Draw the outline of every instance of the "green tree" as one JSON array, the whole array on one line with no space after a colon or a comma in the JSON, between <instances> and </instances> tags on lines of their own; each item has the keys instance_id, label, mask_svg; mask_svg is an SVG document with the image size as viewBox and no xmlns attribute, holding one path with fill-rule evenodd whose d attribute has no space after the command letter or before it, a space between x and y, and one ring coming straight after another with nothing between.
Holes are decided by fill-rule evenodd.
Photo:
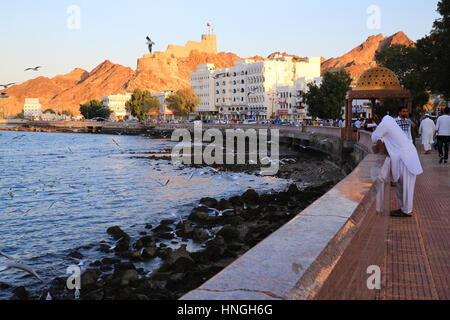
<instances>
[{"instance_id":1,"label":"green tree","mask_svg":"<svg viewBox=\"0 0 450 320\"><path fill-rule=\"evenodd\" d=\"M53 109L49 108L48 108L42 113L47 113L56 114L56 113Z\"/></svg>"},{"instance_id":2,"label":"green tree","mask_svg":"<svg viewBox=\"0 0 450 320\"><path fill-rule=\"evenodd\" d=\"M427 87L426 80L423 69L423 56L419 50L414 46L397 45L397 44L376 53L375 57L378 64L391 70L396 74L402 86L411 92L413 99L413 114L420 114L423 110L423 106L429 101L430 97Z\"/></svg>"},{"instance_id":3,"label":"green tree","mask_svg":"<svg viewBox=\"0 0 450 320\"><path fill-rule=\"evenodd\" d=\"M64 115L68 117L73 117L73 113L72 112L68 110L64 110L62 113L62 115Z\"/></svg>"},{"instance_id":4,"label":"green tree","mask_svg":"<svg viewBox=\"0 0 450 320\"><path fill-rule=\"evenodd\" d=\"M338 119L342 118L346 95L349 90L352 79L349 73L344 69L340 70L331 72L327 72L324 74L322 83L319 87L317 84L313 83L308 84L308 88L307 92L303 94L304 101L308 106L308 116L315 117L322 119Z\"/></svg>"},{"instance_id":5,"label":"green tree","mask_svg":"<svg viewBox=\"0 0 450 320\"><path fill-rule=\"evenodd\" d=\"M80 112L84 117L86 119L91 119L99 117L102 118L108 119L111 115L112 111L102 105L102 103L97 100L91 100L90 102L83 104L80 105Z\"/></svg>"},{"instance_id":6,"label":"green tree","mask_svg":"<svg viewBox=\"0 0 450 320\"><path fill-rule=\"evenodd\" d=\"M24 114L22 111L20 114L19 112L16 116L16 118L23 119L24 119Z\"/></svg>"},{"instance_id":7,"label":"green tree","mask_svg":"<svg viewBox=\"0 0 450 320\"><path fill-rule=\"evenodd\" d=\"M200 102L200 97L196 96L191 88L182 89L177 91L171 95L166 99L166 107L177 115L186 115L196 110L196 108Z\"/></svg>"},{"instance_id":8,"label":"green tree","mask_svg":"<svg viewBox=\"0 0 450 320\"><path fill-rule=\"evenodd\" d=\"M126 107L127 110L130 111L133 116L138 118L140 121L148 119L151 114L157 112L161 109L161 105L158 99L152 95L149 91L143 91L137 88L133 93L131 99L127 102Z\"/></svg>"},{"instance_id":9,"label":"green tree","mask_svg":"<svg viewBox=\"0 0 450 320\"><path fill-rule=\"evenodd\" d=\"M423 57L423 67L425 78L430 89L433 93L442 94L445 98L448 104L450 97L450 83L449 83L450 67L450 0L441 0L438 4L437 12L442 16L434 22L430 35L427 36L417 41L417 47Z\"/></svg>"}]
</instances>

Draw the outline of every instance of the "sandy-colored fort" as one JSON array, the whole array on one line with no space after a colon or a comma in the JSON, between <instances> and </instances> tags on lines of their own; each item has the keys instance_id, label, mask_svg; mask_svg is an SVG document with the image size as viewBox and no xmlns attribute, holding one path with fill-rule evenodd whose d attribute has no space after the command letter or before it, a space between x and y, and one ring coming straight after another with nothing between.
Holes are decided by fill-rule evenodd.
<instances>
[{"instance_id":1,"label":"sandy-colored fort","mask_svg":"<svg viewBox=\"0 0 450 320\"><path fill-rule=\"evenodd\" d=\"M169 45L165 52L157 51L152 54L145 54L142 58L138 59L137 66L137 71L141 72L149 70L157 71L155 70L160 70L163 64L167 68L169 72L178 72L177 59L188 57L193 50L203 53L217 54L217 42L216 35L212 34L203 34L201 38L201 42L195 41L188 41L185 46ZM166 70L161 70L161 72L166 71Z\"/></svg>"},{"instance_id":2,"label":"sandy-colored fort","mask_svg":"<svg viewBox=\"0 0 450 320\"><path fill-rule=\"evenodd\" d=\"M145 54L143 59L147 58L158 57L156 56L164 55L168 56L172 58L179 58L188 57L192 51L196 50L200 52L208 53L213 54L217 54L217 42L216 35L212 34L203 34L201 38L201 42L195 41L188 41L185 46L169 45L166 51L162 52L158 51L153 54Z\"/></svg>"}]
</instances>

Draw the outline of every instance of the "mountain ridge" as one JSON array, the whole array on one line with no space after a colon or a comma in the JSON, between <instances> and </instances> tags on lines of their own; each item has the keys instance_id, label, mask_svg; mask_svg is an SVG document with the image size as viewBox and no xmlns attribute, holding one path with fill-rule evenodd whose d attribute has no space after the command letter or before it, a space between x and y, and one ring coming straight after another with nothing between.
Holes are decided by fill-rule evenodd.
<instances>
[{"instance_id":1,"label":"mountain ridge","mask_svg":"<svg viewBox=\"0 0 450 320\"><path fill-rule=\"evenodd\" d=\"M0 101L5 116L14 116L22 111L25 98L39 98L44 110L48 108L54 109L57 104L59 113L65 110L71 111L75 115L79 115L79 105L93 99L101 100L104 95L130 92L137 88L154 92L159 92L170 89L176 90L190 86L190 73L196 71L197 64L214 63L217 69L233 66L235 62L241 58L233 53L220 52L216 54L192 50L187 57L181 58L161 52L157 52L151 55L146 55L138 60L136 70L105 60L89 72L80 68L76 68L69 73L49 78L41 76L11 87L0 92L7 92L10 98ZM375 57L375 52L395 44L414 45L404 32L400 31L393 35L385 37L381 34L371 36L365 41L340 57L327 59L322 58L322 73L342 68L348 70L356 81L367 68L376 66ZM286 56L295 57L299 56L286 53L274 52L269 57L278 53ZM249 58L259 61L264 60L260 55Z\"/></svg>"}]
</instances>

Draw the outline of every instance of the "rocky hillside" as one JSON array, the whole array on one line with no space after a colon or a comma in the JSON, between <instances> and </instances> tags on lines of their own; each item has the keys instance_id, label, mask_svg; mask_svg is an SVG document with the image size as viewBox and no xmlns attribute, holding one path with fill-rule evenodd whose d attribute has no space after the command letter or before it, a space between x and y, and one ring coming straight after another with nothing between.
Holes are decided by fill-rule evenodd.
<instances>
[{"instance_id":1,"label":"rocky hillside","mask_svg":"<svg viewBox=\"0 0 450 320\"><path fill-rule=\"evenodd\" d=\"M138 67L136 71L130 68L115 64L107 60L100 64L90 72L78 68L67 74L57 76L53 78L39 77L1 91L7 92L10 98L1 100L0 104L3 108L4 116L14 116L22 111L25 98L39 98L44 110L48 108L54 109L57 104L59 111L69 110L75 115L79 114L79 105L92 99L101 100L104 95L128 92L138 88L145 89L155 92L171 89L180 89L190 86L190 73L196 70L198 64L213 63L219 68L223 68L234 65L234 61L241 60L237 55L230 53L209 54L192 51L188 57L178 59L164 54L148 55L138 61Z\"/></svg>"},{"instance_id":2,"label":"rocky hillside","mask_svg":"<svg viewBox=\"0 0 450 320\"><path fill-rule=\"evenodd\" d=\"M381 34L375 35L370 37L360 45L349 52L338 58L332 58L327 60L322 63L322 72L344 68L350 72L356 82L364 71L371 67L377 66L375 59L375 55L376 51L380 51L395 44L412 45L415 43L407 37L402 31L401 31L391 36L385 37Z\"/></svg>"}]
</instances>

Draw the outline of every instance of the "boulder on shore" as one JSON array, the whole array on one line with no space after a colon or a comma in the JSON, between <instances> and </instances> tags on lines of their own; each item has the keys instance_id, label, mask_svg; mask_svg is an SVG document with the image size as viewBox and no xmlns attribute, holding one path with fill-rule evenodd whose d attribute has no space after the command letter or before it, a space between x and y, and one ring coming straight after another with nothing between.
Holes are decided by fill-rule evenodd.
<instances>
[{"instance_id":1,"label":"boulder on shore","mask_svg":"<svg viewBox=\"0 0 450 320\"><path fill-rule=\"evenodd\" d=\"M122 239L120 238L127 239L129 242L130 238L129 235L122 230L119 226L114 226L107 229L107 233L113 236L114 239L117 240Z\"/></svg>"}]
</instances>

